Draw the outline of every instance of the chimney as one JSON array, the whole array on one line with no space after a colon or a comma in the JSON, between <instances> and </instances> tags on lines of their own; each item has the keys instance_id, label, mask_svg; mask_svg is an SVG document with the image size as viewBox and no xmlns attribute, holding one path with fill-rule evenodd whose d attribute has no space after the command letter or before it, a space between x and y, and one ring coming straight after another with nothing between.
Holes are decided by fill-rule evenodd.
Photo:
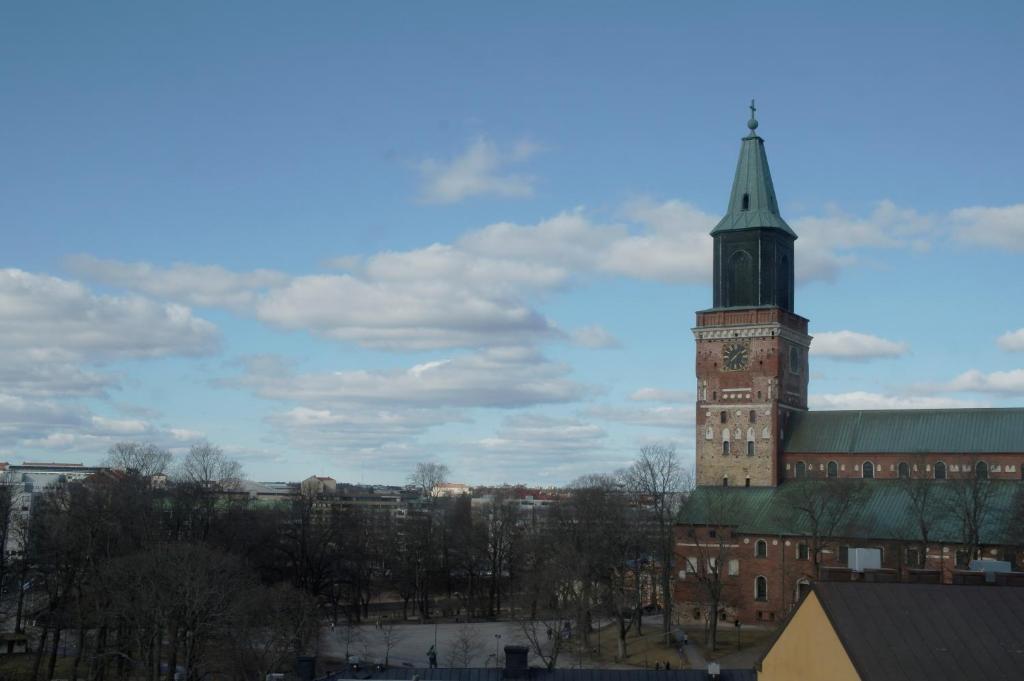
<instances>
[{"instance_id":1,"label":"chimney","mask_svg":"<svg viewBox=\"0 0 1024 681\"><path fill-rule=\"evenodd\" d=\"M528 677L529 673L528 660L529 648L525 646L515 645L508 645L504 647L505 655L505 666L503 672L503 678L508 679L520 679Z\"/></svg>"}]
</instances>

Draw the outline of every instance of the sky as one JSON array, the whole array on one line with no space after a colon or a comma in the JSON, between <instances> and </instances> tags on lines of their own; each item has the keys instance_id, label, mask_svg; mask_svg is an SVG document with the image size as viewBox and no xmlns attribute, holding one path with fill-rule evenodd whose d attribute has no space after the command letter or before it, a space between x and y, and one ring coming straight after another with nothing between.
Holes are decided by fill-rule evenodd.
<instances>
[{"instance_id":1,"label":"sky","mask_svg":"<svg viewBox=\"0 0 1024 681\"><path fill-rule=\"evenodd\" d=\"M402 484L418 462L445 463L454 482L554 485L628 465L646 444L668 444L692 462L694 441L694 311L711 306L711 230L725 209L753 97L783 216L798 234L796 311L809 319L812 336L810 402L813 409L1024 407L1024 210L1021 3L895 3L247 2L0 4L0 460L99 463L114 441L154 442L180 455L198 441L221 446L254 480L298 480L317 473L350 482Z\"/></svg>"}]
</instances>

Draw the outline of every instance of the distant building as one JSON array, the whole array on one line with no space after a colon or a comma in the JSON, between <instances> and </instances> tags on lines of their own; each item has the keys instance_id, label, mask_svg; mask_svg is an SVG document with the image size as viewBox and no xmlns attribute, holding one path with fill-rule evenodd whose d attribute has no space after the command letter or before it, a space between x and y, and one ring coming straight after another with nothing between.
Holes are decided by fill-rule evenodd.
<instances>
[{"instance_id":1,"label":"distant building","mask_svg":"<svg viewBox=\"0 0 1024 681\"><path fill-rule=\"evenodd\" d=\"M1024 676L1024 589L1011 587L849 583L815 583L758 663L758 681L926 681L945 681L1018 679Z\"/></svg>"},{"instance_id":2,"label":"distant building","mask_svg":"<svg viewBox=\"0 0 1024 681\"><path fill-rule=\"evenodd\" d=\"M334 494L337 489L337 483L332 477L316 476L315 475L303 480L300 484L300 489L302 494L312 496L330 494Z\"/></svg>"},{"instance_id":3,"label":"distant building","mask_svg":"<svg viewBox=\"0 0 1024 681\"><path fill-rule=\"evenodd\" d=\"M727 212L713 230L713 307L696 312L696 492L682 513L677 530L676 600L684 611L702 619L700 576L717 573L729 587L722 617L769 621L782 618L817 576L811 567L817 554L822 565L845 568L847 548L874 548L880 551L882 569L894 571L897 579L919 579L914 569L938 570L939 579L952 580L951 571L977 557L1016 560L1019 509L1024 505L1020 481L1024 472L1024 409L975 409L808 411L810 322L794 312L795 233L781 216L753 104L748 135L743 138ZM984 481L987 509L975 519L977 539L966 546L963 523L939 522L924 547L913 511L908 481L934 481L936 496L947 506L958 492L953 482ZM839 483L856 478L869 488L840 523L828 521L828 547L811 543L822 528L794 509L793 483L815 479L841 493ZM722 488L729 488L727 504L713 502ZM718 556L704 555L709 545L719 545Z\"/></svg>"},{"instance_id":4,"label":"distant building","mask_svg":"<svg viewBox=\"0 0 1024 681\"><path fill-rule=\"evenodd\" d=\"M461 483L441 483L433 488L430 496L439 497L444 497L459 496L465 494L471 494L472 488L465 484Z\"/></svg>"}]
</instances>

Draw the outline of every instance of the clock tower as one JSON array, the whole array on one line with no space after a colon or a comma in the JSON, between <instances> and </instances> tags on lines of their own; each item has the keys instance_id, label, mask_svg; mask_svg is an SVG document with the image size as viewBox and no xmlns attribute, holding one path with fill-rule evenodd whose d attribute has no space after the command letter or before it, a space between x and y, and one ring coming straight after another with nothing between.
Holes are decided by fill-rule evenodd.
<instances>
[{"instance_id":1,"label":"clock tower","mask_svg":"<svg viewBox=\"0 0 1024 681\"><path fill-rule=\"evenodd\" d=\"M794 243L797 236L780 215L762 138L757 133L756 109L752 101L748 135L743 138L727 213L711 232L713 239L713 308L697 312L696 328L697 420L696 467L698 485L776 486L780 480L781 444L789 414L807 409L808 354L811 338L807 333L808 320L794 313Z\"/></svg>"}]
</instances>

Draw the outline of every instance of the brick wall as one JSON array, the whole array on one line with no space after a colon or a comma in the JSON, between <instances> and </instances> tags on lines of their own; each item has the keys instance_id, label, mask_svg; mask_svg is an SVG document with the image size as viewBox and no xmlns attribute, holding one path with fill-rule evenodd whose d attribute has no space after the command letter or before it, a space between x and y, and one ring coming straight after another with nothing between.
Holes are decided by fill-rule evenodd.
<instances>
[{"instance_id":1,"label":"brick wall","mask_svg":"<svg viewBox=\"0 0 1024 681\"><path fill-rule=\"evenodd\" d=\"M874 477L880 479L893 479L899 477L899 463L905 463L912 478L922 477L931 479L935 478L935 463L943 462L946 466L948 480L974 476L977 462L983 462L987 465L989 478L1021 480L1024 467L1024 451L1018 454L922 454L918 453L896 454L889 453L881 454L786 454L782 455L781 474L783 479L794 479L798 477L798 464L804 463L805 477L821 479L828 475L828 462L836 462L837 478L863 478L863 464L870 461L873 465Z\"/></svg>"},{"instance_id":2,"label":"brick wall","mask_svg":"<svg viewBox=\"0 0 1024 681\"><path fill-rule=\"evenodd\" d=\"M690 572L690 563L697 562L697 569L704 569L705 558L722 556L722 572L724 617L730 625L738 618L744 624L782 620L799 600L801 583L813 582L815 570L808 538L779 536L734 534L727 528L688 527L680 524L676 529L676 549L674 595L678 619L685 624L704 620L706 597L697 577ZM882 549L882 569L890 570L897 581L913 581L912 565L907 564L907 549L920 551L920 544L912 542L835 539L830 541L822 548L821 567L845 567L846 563L840 560L841 547ZM951 583L960 546L933 544L928 547L925 570L940 570L943 583ZM1013 549L986 545L981 552L981 557L1003 560L1011 556L1018 566L1024 564L1024 556ZM757 598L757 577L764 577L766 589L764 601ZM758 555L758 542L763 542L764 557ZM805 555L799 549L802 543L808 544Z\"/></svg>"}]
</instances>

